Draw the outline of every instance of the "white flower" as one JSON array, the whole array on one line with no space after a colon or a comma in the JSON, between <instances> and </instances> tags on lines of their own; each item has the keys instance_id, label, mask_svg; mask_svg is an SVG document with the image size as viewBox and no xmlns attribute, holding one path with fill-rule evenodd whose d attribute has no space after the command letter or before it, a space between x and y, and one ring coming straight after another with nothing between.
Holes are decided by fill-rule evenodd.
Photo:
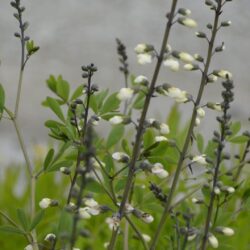
<instances>
[{"instance_id":1,"label":"white flower","mask_svg":"<svg viewBox=\"0 0 250 250\"><path fill-rule=\"evenodd\" d=\"M149 53L142 53L144 54L139 54L137 55L137 59L138 63L143 65L144 64L151 63L152 61L152 55Z\"/></svg>"},{"instance_id":2,"label":"white flower","mask_svg":"<svg viewBox=\"0 0 250 250\"><path fill-rule=\"evenodd\" d=\"M49 207L52 201L51 199L47 198L43 198L39 203L40 208L45 209Z\"/></svg>"},{"instance_id":3,"label":"white flower","mask_svg":"<svg viewBox=\"0 0 250 250\"><path fill-rule=\"evenodd\" d=\"M166 171L161 163L155 163L152 168L151 171L152 173L156 175L160 178L165 178L169 175L167 171Z\"/></svg>"},{"instance_id":4,"label":"white flower","mask_svg":"<svg viewBox=\"0 0 250 250\"><path fill-rule=\"evenodd\" d=\"M125 153L121 152L116 152L112 154L112 158L115 160L119 161L120 162L127 162L129 160L129 156Z\"/></svg>"},{"instance_id":5,"label":"white flower","mask_svg":"<svg viewBox=\"0 0 250 250\"><path fill-rule=\"evenodd\" d=\"M78 213L79 213L79 217L82 219L87 219L91 218L91 216L89 212L87 211L89 211L89 207L85 207L83 208L79 208Z\"/></svg>"},{"instance_id":6,"label":"white flower","mask_svg":"<svg viewBox=\"0 0 250 250\"><path fill-rule=\"evenodd\" d=\"M147 44L139 44L134 48L136 49L134 49L136 53L140 54L141 53L145 53L146 52L148 47Z\"/></svg>"},{"instance_id":7,"label":"white flower","mask_svg":"<svg viewBox=\"0 0 250 250\"><path fill-rule=\"evenodd\" d=\"M208 238L209 244L210 242L211 247L216 248L218 248L219 244L218 240L217 239L214 235L210 234Z\"/></svg>"},{"instance_id":8,"label":"white flower","mask_svg":"<svg viewBox=\"0 0 250 250\"><path fill-rule=\"evenodd\" d=\"M216 186L214 189L214 193L217 195L219 195L221 192L219 188L219 187Z\"/></svg>"},{"instance_id":9,"label":"white flower","mask_svg":"<svg viewBox=\"0 0 250 250\"><path fill-rule=\"evenodd\" d=\"M194 57L188 53L184 52L180 52L179 55L179 59L183 61L183 62L190 63L193 61L194 61Z\"/></svg>"},{"instance_id":10,"label":"white flower","mask_svg":"<svg viewBox=\"0 0 250 250\"><path fill-rule=\"evenodd\" d=\"M118 94L117 93L117 98L122 101L128 100L132 98L134 93L134 90L130 88L121 88Z\"/></svg>"},{"instance_id":11,"label":"white flower","mask_svg":"<svg viewBox=\"0 0 250 250\"><path fill-rule=\"evenodd\" d=\"M216 75L212 74L211 73L208 77L207 81L210 83L215 82L219 79L218 78Z\"/></svg>"},{"instance_id":12,"label":"white flower","mask_svg":"<svg viewBox=\"0 0 250 250\"><path fill-rule=\"evenodd\" d=\"M234 230L232 228L226 227L217 227L215 230L220 233L226 236L230 236L234 235Z\"/></svg>"},{"instance_id":13,"label":"white flower","mask_svg":"<svg viewBox=\"0 0 250 250\"><path fill-rule=\"evenodd\" d=\"M131 204L127 203L125 205L125 209L126 213L130 213L134 211L134 208ZM117 203L117 204L119 207L121 203Z\"/></svg>"},{"instance_id":14,"label":"white flower","mask_svg":"<svg viewBox=\"0 0 250 250\"><path fill-rule=\"evenodd\" d=\"M197 113L200 118L203 118L205 115L205 110L202 108L200 107L197 109Z\"/></svg>"},{"instance_id":15,"label":"white flower","mask_svg":"<svg viewBox=\"0 0 250 250\"><path fill-rule=\"evenodd\" d=\"M135 83L139 84L143 84L148 83L148 78L142 75L138 75L140 76L137 76L134 80Z\"/></svg>"},{"instance_id":16,"label":"white flower","mask_svg":"<svg viewBox=\"0 0 250 250\"><path fill-rule=\"evenodd\" d=\"M194 240L196 238L197 234L195 233L188 235L187 240L190 241Z\"/></svg>"},{"instance_id":17,"label":"white flower","mask_svg":"<svg viewBox=\"0 0 250 250\"><path fill-rule=\"evenodd\" d=\"M146 223L150 223L154 221L154 220L153 216L147 213L143 213L141 216L141 219Z\"/></svg>"},{"instance_id":18,"label":"white flower","mask_svg":"<svg viewBox=\"0 0 250 250\"><path fill-rule=\"evenodd\" d=\"M218 111L222 111L222 108L221 103L214 103L208 102L207 105L208 108Z\"/></svg>"},{"instance_id":19,"label":"white flower","mask_svg":"<svg viewBox=\"0 0 250 250\"><path fill-rule=\"evenodd\" d=\"M105 247L103 248L108 248L109 244L109 242L105 242L103 246Z\"/></svg>"},{"instance_id":20,"label":"white flower","mask_svg":"<svg viewBox=\"0 0 250 250\"><path fill-rule=\"evenodd\" d=\"M230 194L234 193L235 192L235 188L230 186L225 186L224 188L223 186L223 191L225 191L229 193Z\"/></svg>"},{"instance_id":21,"label":"white flower","mask_svg":"<svg viewBox=\"0 0 250 250\"><path fill-rule=\"evenodd\" d=\"M108 225L111 231L112 230L117 230L119 226L120 222L120 218L119 220L118 216L113 216L110 218L109 216L105 221Z\"/></svg>"},{"instance_id":22,"label":"white flower","mask_svg":"<svg viewBox=\"0 0 250 250\"><path fill-rule=\"evenodd\" d=\"M195 126L199 126L201 122L200 119L201 118L196 117L195 122Z\"/></svg>"},{"instance_id":23,"label":"white flower","mask_svg":"<svg viewBox=\"0 0 250 250\"><path fill-rule=\"evenodd\" d=\"M28 245L23 249L26 250L33 250L33 246L30 244Z\"/></svg>"},{"instance_id":24,"label":"white flower","mask_svg":"<svg viewBox=\"0 0 250 250\"><path fill-rule=\"evenodd\" d=\"M89 207L93 207L98 206L98 202L96 201L92 198L87 198L85 199L84 200L84 204Z\"/></svg>"},{"instance_id":25,"label":"white flower","mask_svg":"<svg viewBox=\"0 0 250 250\"><path fill-rule=\"evenodd\" d=\"M162 136L156 136L155 139L156 142L168 141L168 139L166 137Z\"/></svg>"},{"instance_id":26,"label":"white flower","mask_svg":"<svg viewBox=\"0 0 250 250\"><path fill-rule=\"evenodd\" d=\"M113 117L109 119L109 122L113 125L121 124L123 121L123 117L121 116L113 116Z\"/></svg>"},{"instance_id":27,"label":"white flower","mask_svg":"<svg viewBox=\"0 0 250 250\"><path fill-rule=\"evenodd\" d=\"M52 233L46 235L44 240L47 241L54 241L56 239L56 235Z\"/></svg>"},{"instance_id":28,"label":"white flower","mask_svg":"<svg viewBox=\"0 0 250 250\"><path fill-rule=\"evenodd\" d=\"M201 154L203 155L198 155L193 157L192 160L192 164L194 162L198 163L202 165L207 165L206 156L205 154Z\"/></svg>"},{"instance_id":29,"label":"white flower","mask_svg":"<svg viewBox=\"0 0 250 250\"><path fill-rule=\"evenodd\" d=\"M170 68L171 70L176 72L177 71L179 70L179 62L176 60L172 58L168 58L170 59L167 59L163 61L163 65Z\"/></svg>"},{"instance_id":30,"label":"white flower","mask_svg":"<svg viewBox=\"0 0 250 250\"><path fill-rule=\"evenodd\" d=\"M142 236L145 242L149 242L151 239L151 237L150 236L146 234L142 234Z\"/></svg>"},{"instance_id":31,"label":"white flower","mask_svg":"<svg viewBox=\"0 0 250 250\"><path fill-rule=\"evenodd\" d=\"M184 69L188 71L193 71L199 69L199 66L195 64L188 63L184 65Z\"/></svg>"},{"instance_id":32,"label":"white flower","mask_svg":"<svg viewBox=\"0 0 250 250\"><path fill-rule=\"evenodd\" d=\"M197 26L197 25L196 21L190 18L184 17L180 17L180 19L179 17L177 21L179 21L177 22L187 27L193 28Z\"/></svg>"},{"instance_id":33,"label":"white flower","mask_svg":"<svg viewBox=\"0 0 250 250\"><path fill-rule=\"evenodd\" d=\"M213 71L213 74L224 79L227 79L227 76L230 80L232 77L232 73L227 70L217 70Z\"/></svg>"},{"instance_id":34,"label":"white flower","mask_svg":"<svg viewBox=\"0 0 250 250\"><path fill-rule=\"evenodd\" d=\"M163 123L161 123L160 126L160 133L163 134L168 134L170 131L169 126L167 124Z\"/></svg>"},{"instance_id":35,"label":"white flower","mask_svg":"<svg viewBox=\"0 0 250 250\"><path fill-rule=\"evenodd\" d=\"M73 250L80 250L80 248L73 248Z\"/></svg>"},{"instance_id":36,"label":"white flower","mask_svg":"<svg viewBox=\"0 0 250 250\"><path fill-rule=\"evenodd\" d=\"M178 102L184 102L188 100L187 96L187 92L185 91L183 91L178 88L174 87L170 87L169 89L168 87L167 94L168 96L173 98Z\"/></svg>"}]
</instances>

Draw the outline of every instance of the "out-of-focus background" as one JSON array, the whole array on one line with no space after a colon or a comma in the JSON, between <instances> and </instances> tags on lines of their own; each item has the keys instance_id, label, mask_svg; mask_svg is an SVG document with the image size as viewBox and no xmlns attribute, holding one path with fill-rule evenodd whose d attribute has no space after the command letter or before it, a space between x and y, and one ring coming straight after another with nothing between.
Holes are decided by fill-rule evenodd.
<instances>
[{"instance_id":1,"label":"out-of-focus background","mask_svg":"<svg viewBox=\"0 0 250 250\"><path fill-rule=\"evenodd\" d=\"M129 58L131 72L136 75L143 74L150 78L155 64L143 66L137 64L135 55L133 51L136 44L143 42L150 43L159 49L166 20L165 16L171 1L161 0L104 0L69 0L50 0L34 1L22 0L26 8L23 19L31 24L27 33L42 49L29 61L25 72L20 109L19 119L26 142L31 148L33 143L46 144L49 139L47 132L43 125L45 120L53 116L47 109L41 106L41 102L50 94L44 83L50 74L56 75L60 74L75 87L82 82L80 66L92 62L98 66L98 72L95 76L95 82L102 88L109 88L116 90L123 86L123 77L118 70L115 37L120 38L126 45ZM232 20L232 27L221 29L217 38L218 46L224 40L226 47L226 51L213 57L212 69L228 69L233 73L235 84L235 101L232 110L233 119L241 119L244 123L250 115L249 108L250 94L249 65L250 51L250 31L249 27L250 17L250 0L236 0L226 5L222 20ZM20 57L20 43L12 34L18 30L18 25L13 15L14 10L10 5L10 0L0 0L0 81L5 87L8 108L13 109L16 94ZM194 33L198 30L206 32L206 24L212 21L212 13L203 1L183 0L178 2L178 7L186 7L192 10L192 16L199 24L198 29L189 29L178 24L174 26L170 39L170 43L173 49L206 55L206 40L196 38ZM23 160L11 121L2 120L0 124L0 161L1 167L10 160ZM163 67L160 74L159 83L168 82L188 91L195 96L198 89L200 74L188 72L174 73ZM160 99L154 100L150 112L163 119L172 104L172 100ZM207 86L204 101L220 101L220 82ZM208 134L212 133L212 128L214 115L208 110L208 119L202 121L200 129ZM189 112L185 112L185 118L189 117Z\"/></svg>"}]
</instances>

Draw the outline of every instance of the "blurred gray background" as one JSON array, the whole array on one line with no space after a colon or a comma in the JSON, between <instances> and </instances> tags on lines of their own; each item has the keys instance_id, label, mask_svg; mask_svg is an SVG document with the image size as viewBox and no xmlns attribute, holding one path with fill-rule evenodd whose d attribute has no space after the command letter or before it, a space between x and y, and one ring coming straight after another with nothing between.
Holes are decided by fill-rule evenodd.
<instances>
[{"instance_id":1,"label":"blurred gray background","mask_svg":"<svg viewBox=\"0 0 250 250\"><path fill-rule=\"evenodd\" d=\"M166 20L165 15L168 10L171 1L163 0L40 0L22 0L26 8L23 19L29 21L30 25L27 33L41 49L28 63L25 73L22 94L19 116L19 120L27 145L32 149L33 143L46 144L49 139L46 128L44 128L44 121L54 116L47 109L41 106L41 102L50 94L44 83L50 74L62 74L64 78L70 82L73 88L82 83L80 66L92 62L98 66L98 72L95 76L95 81L102 89L109 88L116 90L123 86L123 77L118 70L118 58L116 52L115 37L120 38L126 45L129 58L131 72L136 75L143 74L150 78L154 67L154 63L150 65L137 65L134 50L135 45L142 42L154 44L157 49L159 49ZM232 20L232 26L221 30L217 38L218 46L224 40L226 47L225 52L216 55L213 60L211 69L225 68L231 71L234 77L236 98L232 111L233 118L246 121L250 114L249 110L250 92L249 70L250 46L249 42L250 34L250 0L235 0L225 6L222 20ZM0 81L5 87L8 108L13 109L16 95L20 56L20 43L12 34L18 30L18 25L13 15L14 10L10 5L8 0L0 0ZM204 40L196 38L194 34L197 30L206 31L206 24L212 21L212 13L202 0L183 0L178 2L178 7L186 7L192 10L192 16L200 25L195 29L189 29L177 24L173 28L170 38L170 43L173 49L206 55L206 44ZM0 124L0 162L1 166L10 160L21 160L22 158L16 136L11 122L3 119ZM187 72L174 73L163 67L161 71L158 83L169 82L196 95L199 84L200 74ZM173 101L160 98L154 101L149 113L164 119ZM204 101L220 101L220 81L206 87ZM200 129L208 134L212 133L214 114L207 110L208 119L203 120ZM189 117L189 112L184 112L185 118Z\"/></svg>"}]
</instances>

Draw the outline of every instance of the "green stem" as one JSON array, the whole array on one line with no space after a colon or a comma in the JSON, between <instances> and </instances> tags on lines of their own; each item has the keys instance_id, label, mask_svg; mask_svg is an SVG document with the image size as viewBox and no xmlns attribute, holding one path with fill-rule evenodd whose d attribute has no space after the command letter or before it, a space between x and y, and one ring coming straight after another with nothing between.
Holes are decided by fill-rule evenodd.
<instances>
[{"instance_id":1,"label":"green stem","mask_svg":"<svg viewBox=\"0 0 250 250\"><path fill-rule=\"evenodd\" d=\"M200 104L200 103L207 80L207 76L212 56L215 38L216 36L218 26L218 22L221 9L221 5L219 4L218 3L218 7L215 13L215 17L213 27L211 38L209 44L207 55L207 59L205 65L204 71L202 75L201 82L198 94L195 103L193 110L190 124L183 148L180 155L173 181L171 188L169 192L168 199L158 226L151 245L150 250L154 250L155 248L161 232L168 216L170 210L171 204L178 182L182 167L189 145L193 132L193 130L195 126L195 122L197 115L197 111L196 113L197 108Z\"/></svg>"},{"instance_id":2,"label":"green stem","mask_svg":"<svg viewBox=\"0 0 250 250\"><path fill-rule=\"evenodd\" d=\"M140 151L141 141L144 130L144 125L150 102L152 96L154 92L156 82L158 78L159 72L162 64L163 58L165 51L171 28L174 15L177 3L177 0L173 0L172 2L170 14L166 26L161 47L160 53L157 59L157 61L151 82L148 92L146 96L143 109L141 115L136 135L135 142L131 159L129 166L129 171L127 180L122 198L122 201L119 210L119 215L121 219L124 214L125 209L125 205L129 196L134 177L135 165L139 155ZM115 246L115 242L118 234L118 230L113 232L109 247L109 250L113 250Z\"/></svg>"}]
</instances>

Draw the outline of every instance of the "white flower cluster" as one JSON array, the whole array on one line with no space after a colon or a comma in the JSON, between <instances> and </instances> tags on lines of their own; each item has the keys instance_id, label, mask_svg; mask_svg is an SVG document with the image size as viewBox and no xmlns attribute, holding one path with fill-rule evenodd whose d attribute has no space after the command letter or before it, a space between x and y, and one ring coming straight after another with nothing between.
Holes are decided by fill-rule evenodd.
<instances>
[{"instance_id":1,"label":"white flower cluster","mask_svg":"<svg viewBox=\"0 0 250 250\"><path fill-rule=\"evenodd\" d=\"M144 44L139 44L135 47L135 51L137 55L137 59L139 64L144 64L151 63L154 55L153 50L154 52L154 47L152 45L146 44L142 43Z\"/></svg>"}]
</instances>

